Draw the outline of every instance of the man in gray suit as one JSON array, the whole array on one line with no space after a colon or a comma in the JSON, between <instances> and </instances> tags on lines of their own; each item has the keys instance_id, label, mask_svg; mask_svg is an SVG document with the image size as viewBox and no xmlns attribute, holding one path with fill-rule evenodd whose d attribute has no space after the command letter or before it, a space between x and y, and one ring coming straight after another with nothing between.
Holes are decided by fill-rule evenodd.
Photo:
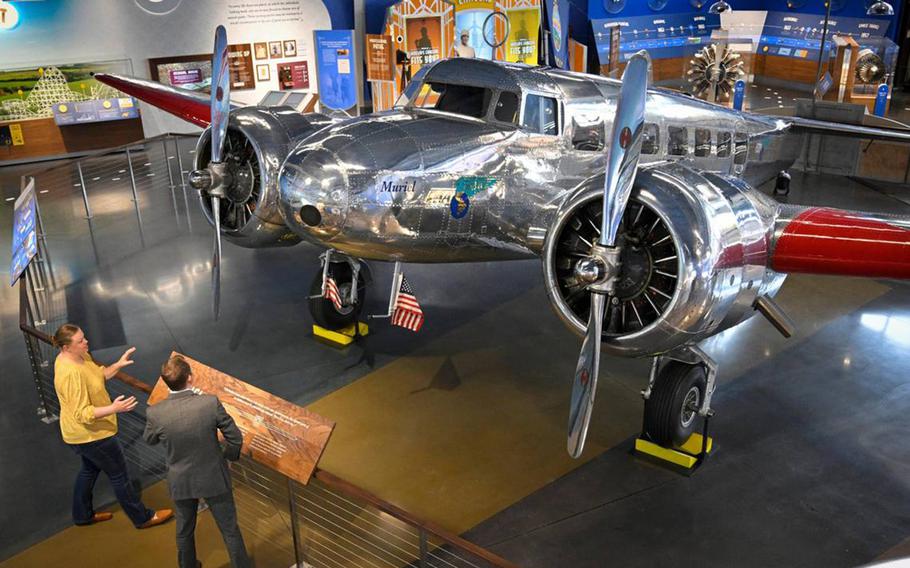
<instances>
[{"instance_id":1,"label":"man in gray suit","mask_svg":"<svg viewBox=\"0 0 910 568\"><path fill-rule=\"evenodd\" d=\"M246 568L250 563L238 524L228 468L225 459L236 460L240 457L242 433L215 395L196 394L192 387L192 376L189 364L182 357L174 356L163 365L161 375L170 392L168 398L147 408L147 422L144 437L149 444L163 443L167 449L168 483L171 496L175 503L178 561L180 568L195 568L201 565L197 560L194 535L199 498L204 498L216 521L228 551L232 566ZM218 441L217 431L222 433L227 446L223 450Z\"/></svg>"}]
</instances>

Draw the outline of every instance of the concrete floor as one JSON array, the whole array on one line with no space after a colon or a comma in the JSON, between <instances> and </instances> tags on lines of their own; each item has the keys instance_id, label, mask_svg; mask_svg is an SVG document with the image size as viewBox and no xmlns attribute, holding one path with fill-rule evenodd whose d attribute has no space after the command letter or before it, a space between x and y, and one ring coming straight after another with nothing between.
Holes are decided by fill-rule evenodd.
<instances>
[{"instance_id":1,"label":"concrete floor","mask_svg":"<svg viewBox=\"0 0 910 568\"><path fill-rule=\"evenodd\" d=\"M222 320L212 322L207 267L212 237L195 203L185 206L180 188L172 199L160 148L136 155L140 216L132 208L123 155L101 161L85 172L95 218L90 232L71 165L38 176L40 199L57 276L66 283L69 317L83 321L98 359L113 360L128 344L140 347L130 373L151 383L167 353L176 348L296 403L311 404L341 424L322 464L391 501L460 532L523 566L677 565L685 561L707 565L851 566L899 552L910 533L910 464L904 441L908 436L910 337L910 286L895 282L800 276L790 278L779 299L801 327L798 336L785 342L764 321L753 320L708 342L705 347L721 364L713 430L719 451L695 477L686 479L632 458L627 452L640 421L641 402L636 393L646 381L647 361L605 360L586 461L554 468L564 457L564 421L578 339L559 324L546 301L538 261L406 268L428 317L420 335L377 323L369 343L376 369L360 364L360 348L336 351L311 340L305 294L318 266L314 247L254 251L225 246ZM0 426L0 560L69 526L69 499L76 463L57 431L34 417L36 401L23 342L16 328L18 297L15 289L0 288L0 372L7 388ZM910 208L894 187L880 191L841 178L795 175L789 201L907 214ZM0 249L8 251L11 205L23 168L0 170ZM383 311L390 267L376 265L370 312ZM102 481L100 502L112 497Z\"/></svg>"}]
</instances>

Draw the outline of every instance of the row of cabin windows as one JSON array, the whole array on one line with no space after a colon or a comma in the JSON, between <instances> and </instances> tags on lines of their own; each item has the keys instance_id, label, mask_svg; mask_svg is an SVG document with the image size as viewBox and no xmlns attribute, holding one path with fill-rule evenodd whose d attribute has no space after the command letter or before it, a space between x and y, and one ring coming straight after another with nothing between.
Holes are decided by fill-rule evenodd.
<instances>
[{"instance_id":1,"label":"row of cabin windows","mask_svg":"<svg viewBox=\"0 0 910 568\"><path fill-rule=\"evenodd\" d=\"M735 164L741 165L746 162L748 147L748 138L746 134L737 132L735 135L729 132L718 132L716 138L712 130L704 128L695 128L694 157L711 157L712 149L716 141L716 158L728 158L733 153ZM689 127L667 126L667 154L673 156L684 156L689 155ZM658 125L654 123L645 123L643 130L642 155L653 155L660 153L660 130Z\"/></svg>"}]
</instances>

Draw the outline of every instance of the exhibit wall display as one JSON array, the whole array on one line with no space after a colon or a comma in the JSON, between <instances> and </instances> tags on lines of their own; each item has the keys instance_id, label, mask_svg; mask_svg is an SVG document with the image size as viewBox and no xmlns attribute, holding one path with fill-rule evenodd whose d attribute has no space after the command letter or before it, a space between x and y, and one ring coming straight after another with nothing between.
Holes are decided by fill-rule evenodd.
<instances>
[{"instance_id":1,"label":"exhibit wall display","mask_svg":"<svg viewBox=\"0 0 910 568\"><path fill-rule=\"evenodd\" d=\"M392 54L392 42L390 37L386 35L371 34L367 34L365 39L367 64L367 79L371 81L390 81L394 79L394 62Z\"/></svg>"},{"instance_id":2,"label":"exhibit wall display","mask_svg":"<svg viewBox=\"0 0 910 568\"><path fill-rule=\"evenodd\" d=\"M170 2L168 10L155 10L159 3L143 0L43 0L39 2L16 2L20 23L13 29L0 32L0 50L3 66L8 68L41 67L51 64L122 59L131 61L135 76L150 78L148 60L211 53L215 26L225 24L230 45L248 45L249 57L244 55L232 68L233 80L246 86L234 89L233 99L240 103L255 103L270 90L278 90L278 75L274 64L306 61L309 69L314 69L313 31L319 29L352 29L354 25L353 0L178 0ZM194 127L161 111L144 106L142 116L146 136L152 136L167 131L193 131ZM206 68L197 66L203 77L198 82L199 72L179 73L166 81L184 81L186 86L205 82ZM259 80L253 61L272 64L266 80ZM314 78L307 89L314 92L319 87ZM261 43L270 58L265 61Z\"/></svg>"},{"instance_id":3,"label":"exhibit wall display","mask_svg":"<svg viewBox=\"0 0 910 568\"><path fill-rule=\"evenodd\" d=\"M403 0L388 9L382 34L391 38L394 67L393 81L373 82L372 96L373 108L377 111L391 108L401 92L402 85L430 58L448 57L454 55L456 45L460 40L460 27L456 24L457 14L456 6L444 0ZM471 22L476 22L476 18L462 20L461 26L469 29L469 43L478 58L483 53L477 49L478 41L485 45L483 27L486 22L488 36L501 46L489 49L491 59L536 64L541 4L540 0L494 0L490 2L463 2L462 7L468 11L486 10L478 32ZM415 42L423 37L421 22L435 20L440 21L440 44L438 49L418 48ZM430 26L426 28L429 45L435 46ZM506 25L505 18L518 17L517 24ZM410 56L410 63L401 60L403 56ZM522 32L522 27L526 27L527 40ZM421 41L422 46L428 45L426 41ZM475 39L475 31L481 35ZM487 20L491 13L496 16ZM434 50L441 54L435 57Z\"/></svg>"},{"instance_id":4,"label":"exhibit wall display","mask_svg":"<svg viewBox=\"0 0 910 568\"><path fill-rule=\"evenodd\" d=\"M422 65L434 62L444 57L443 52L442 31L442 17L438 15L412 17L406 18L405 35L405 42L408 48L407 52L411 62L412 73L416 73Z\"/></svg>"},{"instance_id":5,"label":"exhibit wall display","mask_svg":"<svg viewBox=\"0 0 910 568\"><path fill-rule=\"evenodd\" d=\"M211 54L205 53L176 57L166 57L149 59L149 73L152 80L168 85L194 91L198 91L206 94L210 93L212 72Z\"/></svg>"},{"instance_id":6,"label":"exhibit wall display","mask_svg":"<svg viewBox=\"0 0 910 568\"><path fill-rule=\"evenodd\" d=\"M60 103L68 103L111 100L124 96L112 88L95 81L92 77L92 73L113 73L128 74L132 71L128 60L102 62L66 64L51 64L40 67L0 70L0 122L47 118L53 117L55 108Z\"/></svg>"}]
</instances>

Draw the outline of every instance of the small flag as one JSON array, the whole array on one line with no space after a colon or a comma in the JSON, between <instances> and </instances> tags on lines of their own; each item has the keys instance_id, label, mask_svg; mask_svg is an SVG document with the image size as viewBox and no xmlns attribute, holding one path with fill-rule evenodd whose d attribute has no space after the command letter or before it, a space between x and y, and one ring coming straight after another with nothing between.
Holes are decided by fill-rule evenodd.
<instances>
[{"instance_id":1,"label":"small flag","mask_svg":"<svg viewBox=\"0 0 910 568\"><path fill-rule=\"evenodd\" d=\"M420 330L424 321L424 316L421 308L412 289L409 285L405 276L402 273L402 280L399 292L396 299L394 311L391 324L403 327L415 332Z\"/></svg>"},{"instance_id":2,"label":"small flag","mask_svg":"<svg viewBox=\"0 0 910 568\"><path fill-rule=\"evenodd\" d=\"M331 301L335 308L340 311L342 310L342 304L337 286L333 278L330 275L327 279L325 289L325 298Z\"/></svg>"}]
</instances>

